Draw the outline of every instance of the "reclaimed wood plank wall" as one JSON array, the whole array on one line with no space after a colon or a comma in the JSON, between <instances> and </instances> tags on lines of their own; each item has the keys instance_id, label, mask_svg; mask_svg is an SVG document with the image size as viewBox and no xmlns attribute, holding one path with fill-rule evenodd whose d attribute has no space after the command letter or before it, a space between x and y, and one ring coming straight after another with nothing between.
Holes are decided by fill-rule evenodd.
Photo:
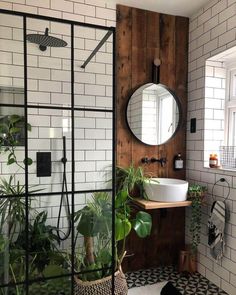
<instances>
[{"instance_id":1,"label":"reclaimed wood plank wall","mask_svg":"<svg viewBox=\"0 0 236 295\"><path fill-rule=\"evenodd\" d=\"M186 148L186 126L187 94L188 18L163 14L129 7L121 5L117 5L117 127L117 165L126 167L133 163L137 166L142 165L140 161L142 157L166 157L168 161L166 166L162 167L157 163L143 165L145 172L153 176L185 179L185 170L179 171L173 171L173 157L180 152L185 160ZM160 71L160 83L164 84L176 93L180 101L182 110L182 118L180 128L174 137L166 143L158 146L150 146L141 143L133 137L126 125L125 112L128 99L139 86L152 81L152 63L155 58L160 58L161 62ZM130 270L177 263L179 250L184 247L185 227L185 212L183 208L163 210L151 210L153 221L152 235L146 239L138 239L133 233L127 242L128 252L135 255L124 260L125 270Z\"/></svg>"}]
</instances>

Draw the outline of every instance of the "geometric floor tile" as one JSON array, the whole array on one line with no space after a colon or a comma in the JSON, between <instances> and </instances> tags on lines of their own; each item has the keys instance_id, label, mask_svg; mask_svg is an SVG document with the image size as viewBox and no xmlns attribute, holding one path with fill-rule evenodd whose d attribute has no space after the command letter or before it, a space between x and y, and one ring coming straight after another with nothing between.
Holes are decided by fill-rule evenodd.
<instances>
[{"instance_id":1,"label":"geometric floor tile","mask_svg":"<svg viewBox=\"0 0 236 295\"><path fill-rule=\"evenodd\" d=\"M163 281L169 281L184 295L227 295L227 293L222 290L215 285L204 277L198 273L195 273L191 275L185 275L178 272L175 267L171 266L165 267L160 267L126 273L127 283L129 288L138 287Z\"/></svg>"}]
</instances>

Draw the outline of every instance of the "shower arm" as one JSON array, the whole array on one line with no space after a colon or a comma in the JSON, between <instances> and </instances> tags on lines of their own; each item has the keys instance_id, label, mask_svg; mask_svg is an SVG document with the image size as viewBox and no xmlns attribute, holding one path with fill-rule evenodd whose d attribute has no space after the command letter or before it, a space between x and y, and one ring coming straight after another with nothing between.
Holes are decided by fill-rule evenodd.
<instances>
[{"instance_id":1,"label":"shower arm","mask_svg":"<svg viewBox=\"0 0 236 295\"><path fill-rule=\"evenodd\" d=\"M85 68L87 65L99 50L111 35L114 32L111 30L109 30L103 38L96 47L90 55L86 60L81 67L81 68Z\"/></svg>"}]
</instances>

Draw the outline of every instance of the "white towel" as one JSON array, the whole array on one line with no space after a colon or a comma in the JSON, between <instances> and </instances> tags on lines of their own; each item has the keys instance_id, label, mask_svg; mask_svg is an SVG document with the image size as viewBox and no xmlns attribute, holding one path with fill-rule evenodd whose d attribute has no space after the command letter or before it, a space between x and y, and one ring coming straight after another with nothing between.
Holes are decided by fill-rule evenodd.
<instances>
[{"instance_id":1,"label":"white towel","mask_svg":"<svg viewBox=\"0 0 236 295\"><path fill-rule=\"evenodd\" d=\"M218 261L222 258L224 251L225 242L224 241L225 219L225 215L226 211L225 202L221 201L215 201L212 206L211 211L211 215L208 221L208 244L210 247L210 252L213 258Z\"/></svg>"}]
</instances>

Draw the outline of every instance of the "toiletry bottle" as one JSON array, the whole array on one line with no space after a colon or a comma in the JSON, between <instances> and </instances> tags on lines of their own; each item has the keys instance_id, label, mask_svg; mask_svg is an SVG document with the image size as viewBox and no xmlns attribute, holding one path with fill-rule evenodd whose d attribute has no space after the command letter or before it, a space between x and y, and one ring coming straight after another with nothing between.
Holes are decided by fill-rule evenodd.
<instances>
[{"instance_id":1,"label":"toiletry bottle","mask_svg":"<svg viewBox=\"0 0 236 295\"><path fill-rule=\"evenodd\" d=\"M179 170L183 169L183 160L181 156L181 153L177 153L179 154L175 156L174 159L174 170Z\"/></svg>"},{"instance_id":2,"label":"toiletry bottle","mask_svg":"<svg viewBox=\"0 0 236 295\"><path fill-rule=\"evenodd\" d=\"M210 154L209 161L209 167L212 168L217 168L218 166L218 158L217 154Z\"/></svg>"}]
</instances>

